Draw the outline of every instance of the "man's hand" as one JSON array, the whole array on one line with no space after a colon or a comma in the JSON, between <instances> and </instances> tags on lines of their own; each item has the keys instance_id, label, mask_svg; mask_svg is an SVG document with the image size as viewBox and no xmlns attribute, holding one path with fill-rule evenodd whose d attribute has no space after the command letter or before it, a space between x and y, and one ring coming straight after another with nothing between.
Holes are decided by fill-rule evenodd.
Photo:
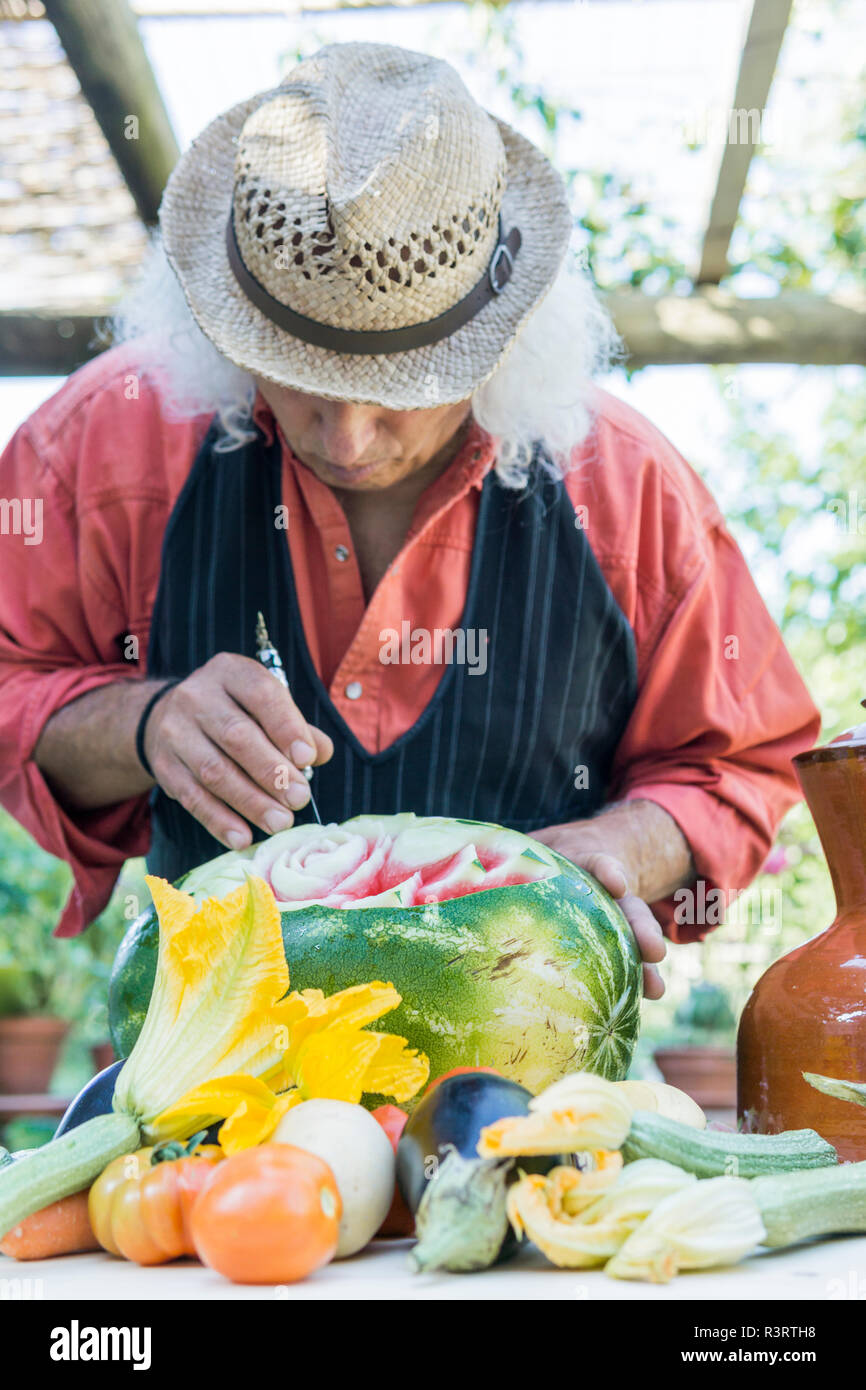
<instances>
[{"instance_id":1,"label":"man's hand","mask_svg":"<svg viewBox=\"0 0 866 1390\"><path fill-rule=\"evenodd\" d=\"M236 654L219 653L166 694L153 708L145 727L144 750L159 785L223 843L236 850L251 844L248 821L270 834L292 826L295 812L309 801L309 787L301 769L307 765L327 762L334 752L330 738L306 722L289 693L258 661Z\"/></svg>"},{"instance_id":2,"label":"man's hand","mask_svg":"<svg viewBox=\"0 0 866 1390\"><path fill-rule=\"evenodd\" d=\"M595 877L618 902L631 926L644 963L644 994L650 999L659 999L664 992L664 982L655 966L665 958L666 946L661 928L646 903L660 900L690 881L694 874L689 846L673 818L654 802L637 800L612 806L594 818L540 829L532 835Z\"/></svg>"}]
</instances>

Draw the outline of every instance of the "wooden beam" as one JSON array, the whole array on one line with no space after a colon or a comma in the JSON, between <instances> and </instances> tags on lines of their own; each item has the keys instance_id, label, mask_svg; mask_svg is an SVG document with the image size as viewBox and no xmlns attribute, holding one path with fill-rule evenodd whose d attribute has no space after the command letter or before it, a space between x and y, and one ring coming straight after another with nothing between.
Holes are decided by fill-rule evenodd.
<instances>
[{"instance_id":1,"label":"wooden beam","mask_svg":"<svg viewBox=\"0 0 866 1390\"><path fill-rule=\"evenodd\" d=\"M81 87L106 138L145 224L154 225L164 185L180 154L176 139L137 27L136 20L126 0L43 0L47 16L51 20Z\"/></svg>"},{"instance_id":2,"label":"wooden beam","mask_svg":"<svg viewBox=\"0 0 866 1390\"><path fill-rule=\"evenodd\" d=\"M0 312L0 376L66 376L99 352L105 345L96 338L96 319L92 313L85 312L59 317L48 314L26 314L18 312Z\"/></svg>"},{"instance_id":3,"label":"wooden beam","mask_svg":"<svg viewBox=\"0 0 866 1390\"><path fill-rule=\"evenodd\" d=\"M792 0L754 0L741 58L731 111L722 113L723 149L707 227L703 241L696 284L717 284L727 271L729 246L753 154L760 142L766 104L780 48L790 14Z\"/></svg>"},{"instance_id":4,"label":"wooden beam","mask_svg":"<svg viewBox=\"0 0 866 1390\"><path fill-rule=\"evenodd\" d=\"M606 295L606 304L625 343L630 366L678 364L729 364L769 362L825 365L866 364L866 297L819 296L803 291L785 291L770 299L739 299L717 287L707 286L687 296L669 295L653 297L630 291L614 292Z\"/></svg>"},{"instance_id":5,"label":"wooden beam","mask_svg":"<svg viewBox=\"0 0 866 1390\"><path fill-rule=\"evenodd\" d=\"M787 291L772 299L741 300L716 287L706 287L687 296L652 297L633 291L615 291L606 295L606 304L627 347L628 365L725 364L770 362L824 365L866 364L866 298L821 297L805 292ZM84 310L64 317L0 312L0 376L66 375L103 349L104 343L96 335L97 318L111 312L105 306L95 313Z\"/></svg>"}]
</instances>

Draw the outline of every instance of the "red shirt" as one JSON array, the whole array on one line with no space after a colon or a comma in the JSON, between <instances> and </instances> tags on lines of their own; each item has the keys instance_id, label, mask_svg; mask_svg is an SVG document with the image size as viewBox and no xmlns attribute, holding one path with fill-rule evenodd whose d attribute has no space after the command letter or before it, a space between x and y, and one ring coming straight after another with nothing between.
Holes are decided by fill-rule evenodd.
<instances>
[{"instance_id":1,"label":"red shirt","mask_svg":"<svg viewBox=\"0 0 866 1390\"><path fill-rule=\"evenodd\" d=\"M671 444L635 410L599 390L593 431L577 449L565 484L611 590L635 633L639 696L613 764L610 799L653 799L676 819L690 843L699 877L724 890L744 888L762 864L782 815L799 796L789 759L815 741L820 720L709 492ZM69 813L59 805L33 760L33 749L50 715L86 690L131 676L117 640L123 634L138 635L143 676L165 526L210 419L164 419L157 386L135 376L133 347L111 349L75 372L18 430L0 459L0 497L42 500L42 542L33 545L33 532L0 536L4 561L0 583L0 800L44 848L71 863L76 882L57 934L75 935L105 906L125 858L147 852L149 837L147 796L95 811ZM416 721L447 668L380 662L380 632L410 618L414 628L458 628L463 610L481 485L495 458L494 441L474 422L455 460L421 497L404 545L366 606L347 522L335 495L295 458L260 396L253 414L270 441L279 431L290 551L309 651L335 705L365 747L380 752ZM694 939L707 929L676 926L670 901L655 908L673 939ZM361 698L345 697L349 682L361 683Z\"/></svg>"}]
</instances>

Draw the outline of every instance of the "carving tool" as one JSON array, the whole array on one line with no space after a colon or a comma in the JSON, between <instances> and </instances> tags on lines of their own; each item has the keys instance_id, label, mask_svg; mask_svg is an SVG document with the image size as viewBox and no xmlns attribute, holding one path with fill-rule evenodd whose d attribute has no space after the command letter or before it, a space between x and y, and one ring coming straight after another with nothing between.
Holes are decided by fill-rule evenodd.
<instances>
[{"instance_id":1,"label":"carving tool","mask_svg":"<svg viewBox=\"0 0 866 1390\"><path fill-rule=\"evenodd\" d=\"M268 671L288 690L288 683L282 661L269 636L262 613L257 613L256 636L257 658ZM318 825L323 823L310 785L310 803ZM314 768L309 765L301 770L307 780L311 784Z\"/></svg>"}]
</instances>

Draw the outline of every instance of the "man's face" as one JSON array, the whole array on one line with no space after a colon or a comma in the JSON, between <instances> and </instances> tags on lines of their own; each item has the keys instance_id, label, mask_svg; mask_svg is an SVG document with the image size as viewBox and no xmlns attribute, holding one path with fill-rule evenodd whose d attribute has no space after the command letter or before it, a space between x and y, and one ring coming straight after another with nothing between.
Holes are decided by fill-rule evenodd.
<instances>
[{"instance_id":1,"label":"man's face","mask_svg":"<svg viewBox=\"0 0 866 1390\"><path fill-rule=\"evenodd\" d=\"M470 401L409 411L393 411L382 407L327 400L256 378L258 388L271 409L296 457L331 488L372 491L388 488L424 467L441 451L469 414Z\"/></svg>"}]
</instances>

